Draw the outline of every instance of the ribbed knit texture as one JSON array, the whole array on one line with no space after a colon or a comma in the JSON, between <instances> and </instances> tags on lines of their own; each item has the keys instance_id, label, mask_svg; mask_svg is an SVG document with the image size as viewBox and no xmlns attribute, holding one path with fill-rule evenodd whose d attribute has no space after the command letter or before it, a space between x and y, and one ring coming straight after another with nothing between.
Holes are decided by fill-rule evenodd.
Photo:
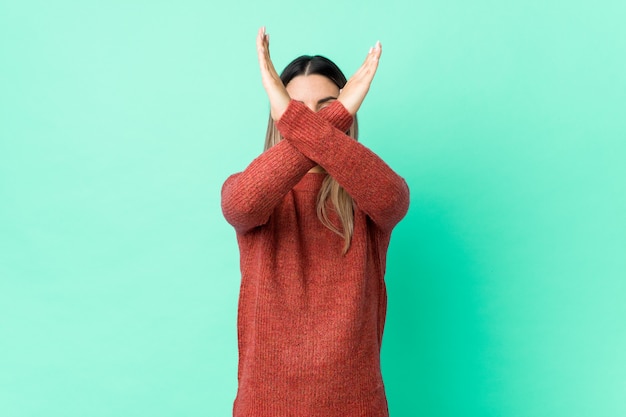
<instances>
[{"instance_id":1,"label":"ribbed knit texture","mask_svg":"<svg viewBox=\"0 0 626 417\"><path fill-rule=\"evenodd\" d=\"M406 214L409 202L409 192L406 182L373 152L344 133L352 123L352 117L338 100L316 113L293 99L277 124L283 140L256 158L243 172L231 175L222 187L222 208L225 218L235 228L240 251L241 284L238 310L239 386L233 409L233 417L388 417L388 408L380 367L380 352L386 313L387 297L384 279L387 251L392 229ZM354 233L349 251L342 256L344 239L323 225L316 215L316 197L326 173L306 173L318 163L347 190L355 202ZM341 225L336 214L331 209L329 215L334 224Z\"/></svg>"}]
</instances>

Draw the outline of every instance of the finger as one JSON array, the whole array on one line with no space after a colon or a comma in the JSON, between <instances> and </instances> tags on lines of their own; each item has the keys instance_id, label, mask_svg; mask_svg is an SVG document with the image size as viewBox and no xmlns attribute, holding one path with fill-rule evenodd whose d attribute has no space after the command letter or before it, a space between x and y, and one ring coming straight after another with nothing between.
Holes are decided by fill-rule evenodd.
<instances>
[{"instance_id":1,"label":"finger","mask_svg":"<svg viewBox=\"0 0 626 417\"><path fill-rule=\"evenodd\" d=\"M271 59L269 47L269 43L267 37L269 35L265 35L264 46L264 56L268 69L271 69L273 66Z\"/></svg>"},{"instance_id":2,"label":"finger","mask_svg":"<svg viewBox=\"0 0 626 417\"><path fill-rule=\"evenodd\" d=\"M267 45L266 38L265 27L260 27L257 37L257 46L258 58L262 76L265 79L272 76L271 73L271 61L269 58Z\"/></svg>"},{"instance_id":3,"label":"finger","mask_svg":"<svg viewBox=\"0 0 626 417\"><path fill-rule=\"evenodd\" d=\"M377 41L374 47L371 48L369 53L367 62L365 66L368 71L376 71L378 64L382 51L382 46L380 42L381 41Z\"/></svg>"},{"instance_id":4,"label":"finger","mask_svg":"<svg viewBox=\"0 0 626 417\"><path fill-rule=\"evenodd\" d=\"M265 34L265 39L264 39L266 51L267 52L267 56L269 59L270 55L269 40L269 34Z\"/></svg>"},{"instance_id":5,"label":"finger","mask_svg":"<svg viewBox=\"0 0 626 417\"><path fill-rule=\"evenodd\" d=\"M260 52L261 50L265 53L263 54L268 54L269 52L269 34L266 33L266 28L262 26L259 30L257 37L257 48Z\"/></svg>"},{"instance_id":6,"label":"finger","mask_svg":"<svg viewBox=\"0 0 626 417\"><path fill-rule=\"evenodd\" d=\"M375 45L369 49L368 53L362 65L356 73L365 71L372 66L372 63L374 63L379 59L381 51L382 51L380 42L378 40Z\"/></svg>"},{"instance_id":7,"label":"finger","mask_svg":"<svg viewBox=\"0 0 626 417\"><path fill-rule=\"evenodd\" d=\"M381 58L380 57L382 53L382 45L379 40L377 42L374 48L373 53L374 56L377 60Z\"/></svg>"},{"instance_id":8,"label":"finger","mask_svg":"<svg viewBox=\"0 0 626 417\"><path fill-rule=\"evenodd\" d=\"M377 61L380 57L382 51L382 47L379 41L377 41L377 43L372 47L371 47L364 63L364 66L370 66L372 63Z\"/></svg>"},{"instance_id":9,"label":"finger","mask_svg":"<svg viewBox=\"0 0 626 417\"><path fill-rule=\"evenodd\" d=\"M362 65L354 74L352 78L356 82L361 81L365 82L369 84L372 80L374 76L377 69L378 64L378 60L380 56L381 52L381 47L380 42L376 42L375 46L371 47L367 55L365 60Z\"/></svg>"},{"instance_id":10,"label":"finger","mask_svg":"<svg viewBox=\"0 0 626 417\"><path fill-rule=\"evenodd\" d=\"M260 42L259 52L262 49L265 59L269 59L270 54L269 51L269 35L270 34L266 33L266 29L267 28L263 27L259 30L258 43Z\"/></svg>"},{"instance_id":11,"label":"finger","mask_svg":"<svg viewBox=\"0 0 626 417\"><path fill-rule=\"evenodd\" d=\"M265 50L264 52L265 47L263 37L264 39L264 27L260 28L258 33L257 36L256 43L259 60L261 60L265 54Z\"/></svg>"},{"instance_id":12,"label":"finger","mask_svg":"<svg viewBox=\"0 0 626 417\"><path fill-rule=\"evenodd\" d=\"M270 40L269 38L269 34L265 34L265 51L268 68L273 75L277 75L276 71L273 65L273 63L271 59L271 56L269 44Z\"/></svg>"},{"instance_id":13,"label":"finger","mask_svg":"<svg viewBox=\"0 0 626 417\"><path fill-rule=\"evenodd\" d=\"M263 42L263 40L265 33L265 27L260 27L257 34L257 47L261 46Z\"/></svg>"},{"instance_id":14,"label":"finger","mask_svg":"<svg viewBox=\"0 0 626 417\"><path fill-rule=\"evenodd\" d=\"M265 27L261 27L258 32L257 39L257 48L259 55L259 59L267 59L269 56L269 45L267 40L269 35L265 31Z\"/></svg>"},{"instance_id":15,"label":"finger","mask_svg":"<svg viewBox=\"0 0 626 417\"><path fill-rule=\"evenodd\" d=\"M366 66L372 55L373 51L373 47L370 47L370 48L366 57L364 61L359 69L364 67L365 66Z\"/></svg>"}]
</instances>

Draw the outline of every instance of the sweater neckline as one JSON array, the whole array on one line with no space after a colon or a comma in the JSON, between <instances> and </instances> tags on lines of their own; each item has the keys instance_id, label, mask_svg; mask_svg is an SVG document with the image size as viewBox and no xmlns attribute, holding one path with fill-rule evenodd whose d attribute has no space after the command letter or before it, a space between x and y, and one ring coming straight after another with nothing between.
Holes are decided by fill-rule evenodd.
<instances>
[{"instance_id":1,"label":"sweater neckline","mask_svg":"<svg viewBox=\"0 0 626 417\"><path fill-rule=\"evenodd\" d=\"M311 173L306 173L302 178L296 185L293 190L304 191L318 191L323 181L327 175L327 173L318 173L315 172Z\"/></svg>"}]
</instances>

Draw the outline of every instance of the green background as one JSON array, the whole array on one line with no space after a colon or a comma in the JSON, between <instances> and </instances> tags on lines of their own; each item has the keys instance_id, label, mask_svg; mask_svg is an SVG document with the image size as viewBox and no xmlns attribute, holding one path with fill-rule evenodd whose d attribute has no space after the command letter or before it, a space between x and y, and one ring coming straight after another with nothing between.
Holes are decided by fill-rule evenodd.
<instances>
[{"instance_id":1,"label":"green background","mask_svg":"<svg viewBox=\"0 0 626 417\"><path fill-rule=\"evenodd\" d=\"M255 45L256 29L266 24L272 40L272 55L279 70L300 53L323 54L336 61L348 76L356 70L370 47L380 38L384 49L378 73L360 114L361 140L408 180L411 191L411 210L394 231L388 258L389 311L381 356L391 416L620 417L626 415L626 43L624 1L387 1L243 2L177 1L13 1L0 2L0 416L7 417L229 416L236 391L236 313L239 281L238 254L234 232L221 215L219 190L228 174L242 170L262 149L269 106L258 73Z\"/></svg>"}]
</instances>

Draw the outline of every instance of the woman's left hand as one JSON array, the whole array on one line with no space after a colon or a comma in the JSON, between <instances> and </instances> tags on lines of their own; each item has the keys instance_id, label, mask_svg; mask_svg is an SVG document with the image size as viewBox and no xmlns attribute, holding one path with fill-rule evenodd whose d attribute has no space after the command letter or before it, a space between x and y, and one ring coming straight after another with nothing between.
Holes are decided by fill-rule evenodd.
<instances>
[{"instance_id":1,"label":"woman's left hand","mask_svg":"<svg viewBox=\"0 0 626 417\"><path fill-rule=\"evenodd\" d=\"M258 32L257 39L257 50L263 85L270 101L271 117L276 123L288 107L290 100L288 93L273 65L270 57L269 48L269 34L266 34L265 27L261 27Z\"/></svg>"},{"instance_id":2,"label":"woman's left hand","mask_svg":"<svg viewBox=\"0 0 626 417\"><path fill-rule=\"evenodd\" d=\"M341 91L338 99L353 117L357 112L369 90L372 81L377 70L382 50L381 42L377 42L375 46L371 48L365 60L360 68L356 72L347 82Z\"/></svg>"}]
</instances>

